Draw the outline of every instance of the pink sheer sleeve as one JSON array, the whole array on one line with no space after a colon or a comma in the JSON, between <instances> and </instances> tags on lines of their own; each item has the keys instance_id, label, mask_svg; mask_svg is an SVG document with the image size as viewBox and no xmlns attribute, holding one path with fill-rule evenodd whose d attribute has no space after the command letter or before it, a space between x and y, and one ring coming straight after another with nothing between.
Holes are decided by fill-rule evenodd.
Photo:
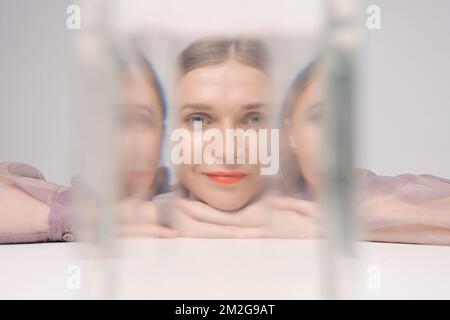
<instances>
[{"instance_id":1,"label":"pink sheer sleeve","mask_svg":"<svg viewBox=\"0 0 450 320\"><path fill-rule=\"evenodd\" d=\"M436 244L450 244L450 180L430 175L421 175L405 174L393 177L385 176L379 176L367 170L361 170L360 174L363 192L360 208L362 212L366 230L368 230L372 240Z\"/></svg>"},{"instance_id":2,"label":"pink sheer sleeve","mask_svg":"<svg viewBox=\"0 0 450 320\"><path fill-rule=\"evenodd\" d=\"M0 243L15 243L34 242L57 241L73 241L70 219L72 202L71 188L54 184L46 181L43 175L35 168L27 164L12 162L0 163L0 177L7 181L34 198L48 205L49 209L47 230L34 233L28 233L24 234L16 233L0 233ZM8 201L8 199L2 199L2 201ZM31 216L35 212L29 212ZM9 213L14 215L14 212Z\"/></svg>"}]
</instances>

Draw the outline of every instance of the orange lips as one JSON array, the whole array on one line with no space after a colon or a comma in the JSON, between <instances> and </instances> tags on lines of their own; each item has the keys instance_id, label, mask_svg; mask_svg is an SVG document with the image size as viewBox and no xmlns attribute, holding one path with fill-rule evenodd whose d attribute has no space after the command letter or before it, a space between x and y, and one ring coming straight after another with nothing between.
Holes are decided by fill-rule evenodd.
<instances>
[{"instance_id":1,"label":"orange lips","mask_svg":"<svg viewBox=\"0 0 450 320\"><path fill-rule=\"evenodd\" d=\"M248 174L247 174L240 172L213 172L205 174L209 177L209 178L220 184L225 185L229 185L237 183L245 178Z\"/></svg>"}]
</instances>

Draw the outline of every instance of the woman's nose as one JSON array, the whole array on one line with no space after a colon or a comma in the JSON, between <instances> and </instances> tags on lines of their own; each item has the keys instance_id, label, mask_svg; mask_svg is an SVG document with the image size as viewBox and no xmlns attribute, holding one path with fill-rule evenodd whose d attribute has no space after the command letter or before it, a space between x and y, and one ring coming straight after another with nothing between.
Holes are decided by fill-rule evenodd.
<instances>
[{"instance_id":1,"label":"woman's nose","mask_svg":"<svg viewBox=\"0 0 450 320\"><path fill-rule=\"evenodd\" d=\"M245 160L246 154L246 148L245 141L237 138L237 130L242 130L234 121L228 121L223 123L220 129L222 135L222 139L223 145L219 148L215 150L220 151L216 154L216 158L223 159L223 163L228 164L236 164L240 163ZM244 160L242 159L244 156Z\"/></svg>"}]
</instances>

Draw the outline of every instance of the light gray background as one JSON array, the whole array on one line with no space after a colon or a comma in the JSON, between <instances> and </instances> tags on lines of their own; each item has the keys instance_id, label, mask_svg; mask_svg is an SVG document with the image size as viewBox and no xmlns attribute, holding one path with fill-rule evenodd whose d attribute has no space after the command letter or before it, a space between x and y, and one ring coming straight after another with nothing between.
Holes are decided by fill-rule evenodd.
<instances>
[{"instance_id":1,"label":"light gray background","mask_svg":"<svg viewBox=\"0 0 450 320\"><path fill-rule=\"evenodd\" d=\"M382 20L382 29L378 31L365 31L365 44L362 52L364 72L361 78L361 103L358 109L357 154L357 165L382 174L393 175L403 173L429 173L450 178L450 90L446 88L450 82L450 42L447 37L450 26L450 2L446 0L435 0L431 2L423 0L384 0L380 1L362 1L362 11L371 3L381 6ZM29 163L39 168L50 181L67 184L74 173L72 142L72 94L68 62L70 57L69 39L70 31L65 28L66 8L73 1L59 0L0 0L0 161L17 161Z\"/></svg>"},{"instance_id":2,"label":"light gray background","mask_svg":"<svg viewBox=\"0 0 450 320\"><path fill-rule=\"evenodd\" d=\"M450 61L450 0L427 1L423 0L393 0L371 1L364 0L363 3L380 5L382 15L382 29L378 31L367 31L363 55L365 69L363 77L361 112L359 113L358 164L380 173L391 175L402 173L429 173L450 178Z\"/></svg>"},{"instance_id":3,"label":"light gray background","mask_svg":"<svg viewBox=\"0 0 450 320\"><path fill-rule=\"evenodd\" d=\"M71 93L69 73L67 64L69 60L69 32L66 28L66 8L72 1L41 0L37 1L27 0L0 0L0 150L0 161L16 161L29 163L41 170L49 181L67 184L72 174L71 153Z\"/></svg>"}]
</instances>

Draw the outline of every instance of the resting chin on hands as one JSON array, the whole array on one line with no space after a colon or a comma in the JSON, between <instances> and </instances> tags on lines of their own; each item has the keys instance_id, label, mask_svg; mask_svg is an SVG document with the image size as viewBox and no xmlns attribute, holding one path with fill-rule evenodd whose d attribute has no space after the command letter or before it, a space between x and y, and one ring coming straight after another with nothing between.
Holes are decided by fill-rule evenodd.
<instances>
[{"instance_id":1,"label":"resting chin on hands","mask_svg":"<svg viewBox=\"0 0 450 320\"><path fill-rule=\"evenodd\" d=\"M218 210L202 202L189 199L156 200L156 205L159 209L161 223L174 229L181 237L214 238L314 238L321 235L321 226L318 205L313 202L292 198L271 197L263 200L256 201L237 211L229 212Z\"/></svg>"},{"instance_id":2,"label":"resting chin on hands","mask_svg":"<svg viewBox=\"0 0 450 320\"><path fill-rule=\"evenodd\" d=\"M159 223L174 230L177 236L203 238L287 238L308 239L326 236L323 226L324 219L318 202L311 201L288 197L270 197L256 201L237 211L229 212L218 210L202 202L189 199L163 200L155 201L158 208ZM449 215L439 211L436 203L419 204L389 195L371 196L360 204L355 210L361 217L362 228L365 234L358 240L369 241L434 244L450 244L450 220ZM434 209L435 215L430 214Z\"/></svg>"}]
</instances>

